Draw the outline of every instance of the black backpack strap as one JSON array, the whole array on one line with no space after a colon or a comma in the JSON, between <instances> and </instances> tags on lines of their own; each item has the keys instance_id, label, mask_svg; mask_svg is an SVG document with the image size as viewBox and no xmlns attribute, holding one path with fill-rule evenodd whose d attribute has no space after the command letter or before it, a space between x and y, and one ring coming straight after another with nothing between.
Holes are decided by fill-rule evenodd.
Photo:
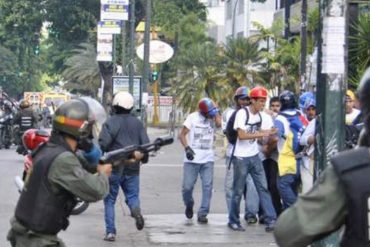
<instances>
[{"instance_id":1,"label":"black backpack strap","mask_svg":"<svg viewBox=\"0 0 370 247\"><path fill-rule=\"evenodd\" d=\"M248 111L247 107L243 107L246 112L246 120L245 125L247 125L249 121L249 109Z\"/></svg>"},{"instance_id":2,"label":"black backpack strap","mask_svg":"<svg viewBox=\"0 0 370 247\"><path fill-rule=\"evenodd\" d=\"M260 112L258 112L258 113L260 120L258 124L258 127L261 128L262 124L262 117Z\"/></svg>"},{"instance_id":3,"label":"black backpack strap","mask_svg":"<svg viewBox=\"0 0 370 247\"><path fill-rule=\"evenodd\" d=\"M236 146L236 142L234 145L233 143L233 147L232 152L230 158L230 160L228 165L228 169L229 171L231 167L232 159L233 159ZM249 120L249 112L247 108L245 107L243 107L243 108L246 112L246 120L245 124L247 124ZM238 111L242 109L242 108L241 108L237 110L232 114L235 114L236 115ZM235 118L234 121L235 123Z\"/></svg>"}]
</instances>

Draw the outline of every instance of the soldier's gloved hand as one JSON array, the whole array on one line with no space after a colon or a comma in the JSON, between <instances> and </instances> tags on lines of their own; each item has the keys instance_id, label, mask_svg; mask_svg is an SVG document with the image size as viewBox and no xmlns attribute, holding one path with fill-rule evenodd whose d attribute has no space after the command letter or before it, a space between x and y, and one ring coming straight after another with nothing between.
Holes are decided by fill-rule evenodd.
<instances>
[{"instance_id":1,"label":"soldier's gloved hand","mask_svg":"<svg viewBox=\"0 0 370 247\"><path fill-rule=\"evenodd\" d=\"M186 149L185 150L186 156L188 160L193 160L194 158L195 152L188 146L184 148Z\"/></svg>"},{"instance_id":2,"label":"soldier's gloved hand","mask_svg":"<svg viewBox=\"0 0 370 247\"><path fill-rule=\"evenodd\" d=\"M83 156L89 164L93 165L97 165L102 155L102 151L100 149L97 145L93 144L89 152L83 151L82 154Z\"/></svg>"}]
</instances>

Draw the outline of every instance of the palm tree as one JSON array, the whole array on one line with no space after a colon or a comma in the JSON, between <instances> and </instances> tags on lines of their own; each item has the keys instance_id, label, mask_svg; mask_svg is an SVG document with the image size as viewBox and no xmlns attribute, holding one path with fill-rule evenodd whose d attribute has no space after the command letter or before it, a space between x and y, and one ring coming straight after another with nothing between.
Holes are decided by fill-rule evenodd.
<instances>
[{"instance_id":1,"label":"palm tree","mask_svg":"<svg viewBox=\"0 0 370 247\"><path fill-rule=\"evenodd\" d=\"M257 84L263 83L263 80L260 74L261 69L259 63L261 60L260 52L258 44L255 40L239 37L235 39L229 39L223 50L220 57L222 65L219 82L219 86L222 90L221 101L223 105L227 105L232 97L236 88L240 86L246 86L251 87Z\"/></svg>"},{"instance_id":2,"label":"palm tree","mask_svg":"<svg viewBox=\"0 0 370 247\"><path fill-rule=\"evenodd\" d=\"M82 43L77 48L73 50L74 54L71 57L67 58L64 64L65 68L62 73L63 78L67 81L65 88L93 96L96 96L101 80L99 68L96 59L96 52L95 48L92 44L86 43Z\"/></svg>"},{"instance_id":3,"label":"palm tree","mask_svg":"<svg viewBox=\"0 0 370 247\"><path fill-rule=\"evenodd\" d=\"M370 66L370 22L369 15L363 14L359 16L358 23L353 27L356 33L356 35L349 37L350 41L349 44L355 44L349 47L350 58L349 56L350 61L349 66L352 66L354 71L350 74L349 82L353 87L357 87L358 84L363 73L365 72L366 68Z\"/></svg>"},{"instance_id":4,"label":"palm tree","mask_svg":"<svg viewBox=\"0 0 370 247\"><path fill-rule=\"evenodd\" d=\"M219 66L219 61L217 60L217 56L218 47L212 42L207 42L203 43L199 43L189 47L189 49L183 51L179 54L177 62L179 72L176 85L172 84L172 90L177 97L180 106L182 106L184 111L187 112L195 110L200 99L204 97L209 97L215 100L220 98L221 91L218 84Z\"/></svg>"}]
</instances>

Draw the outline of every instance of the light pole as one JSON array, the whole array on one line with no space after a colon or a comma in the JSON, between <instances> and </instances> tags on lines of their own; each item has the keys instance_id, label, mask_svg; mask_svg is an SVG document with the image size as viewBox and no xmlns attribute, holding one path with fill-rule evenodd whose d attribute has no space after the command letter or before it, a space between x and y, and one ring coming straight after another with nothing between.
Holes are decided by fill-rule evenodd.
<instances>
[{"instance_id":1,"label":"light pole","mask_svg":"<svg viewBox=\"0 0 370 247\"><path fill-rule=\"evenodd\" d=\"M285 3L285 7L284 11L285 15L284 20L284 37L287 41L289 39L290 35L290 12L291 0L286 0Z\"/></svg>"},{"instance_id":2,"label":"light pole","mask_svg":"<svg viewBox=\"0 0 370 247\"><path fill-rule=\"evenodd\" d=\"M240 0L236 0L234 5L233 7L232 22L232 38L235 38L235 23L236 15L235 17L236 13L236 8L239 1ZM230 0L231 2L232 4L232 0Z\"/></svg>"},{"instance_id":3,"label":"light pole","mask_svg":"<svg viewBox=\"0 0 370 247\"><path fill-rule=\"evenodd\" d=\"M132 95L133 93L133 86L134 70L134 66L135 46L135 18L136 20L135 13L135 0L131 0L130 3L130 53L129 72L129 91Z\"/></svg>"},{"instance_id":4,"label":"light pole","mask_svg":"<svg viewBox=\"0 0 370 247\"><path fill-rule=\"evenodd\" d=\"M307 86L306 79L307 78L306 73L306 65L307 45L307 0L302 0L301 17L301 49L300 68L300 79L301 85L299 86L305 90L307 90Z\"/></svg>"},{"instance_id":5,"label":"light pole","mask_svg":"<svg viewBox=\"0 0 370 247\"><path fill-rule=\"evenodd\" d=\"M317 116L316 120L315 161L314 177L317 178L320 173L325 169L330 162L330 158L336 153L343 150L344 144L344 93L346 89L347 73L347 50L348 44L347 39L348 35L347 30L348 26L347 5L347 0L325 1L319 1L320 9L320 18L318 48L317 83ZM315 247L338 246L340 239L338 231L310 245Z\"/></svg>"},{"instance_id":6,"label":"light pole","mask_svg":"<svg viewBox=\"0 0 370 247\"><path fill-rule=\"evenodd\" d=\"M142 87L142 93L147 92L147 85L149 77L150 69L149 59L150 45L150 35L151 17L152 5L151 0L147 0L146 3L147 3L146 8L145 30L144 33L144 53L143 66ZM142 104L144 105L144 109L141 109L141 116L143 123L144 121L145 129L147 126L147 119L146 104Z\"/></svg>"}]
</instances>

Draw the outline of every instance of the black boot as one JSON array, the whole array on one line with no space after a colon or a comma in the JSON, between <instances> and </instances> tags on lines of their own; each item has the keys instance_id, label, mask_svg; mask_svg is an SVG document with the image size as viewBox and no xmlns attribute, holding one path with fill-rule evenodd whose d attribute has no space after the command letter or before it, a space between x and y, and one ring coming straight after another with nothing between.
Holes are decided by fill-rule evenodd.
<instances>
[{"instance_id":1,"label":"black boot","mask_svg":"<svg viewBox=\"0 0 370 247\"><path fill-rule=\"evenodd\" d=\"M136 223L136 227L138 230L142 230L144 226L144 219L141 213L141 210L138 208L134 209L132 209L131 214L131 215L135 220Z\"/></svg>"}]
</instances>

